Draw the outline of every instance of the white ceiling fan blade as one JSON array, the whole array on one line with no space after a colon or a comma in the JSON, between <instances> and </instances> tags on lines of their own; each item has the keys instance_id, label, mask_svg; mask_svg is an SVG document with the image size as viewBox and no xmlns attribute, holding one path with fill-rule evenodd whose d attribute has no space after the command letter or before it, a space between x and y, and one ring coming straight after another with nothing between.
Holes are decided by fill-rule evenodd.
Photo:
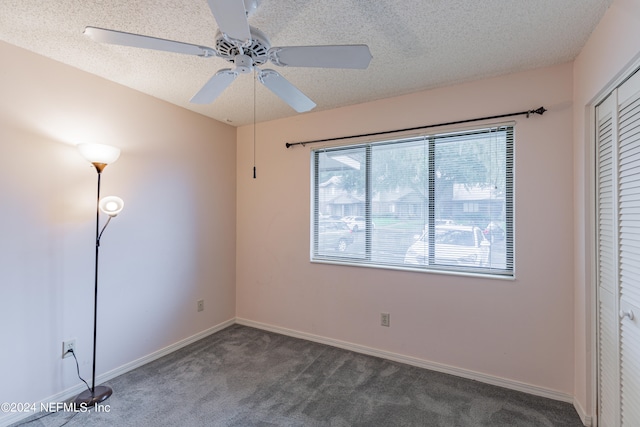
<instances>
[{"instance_id":1,"label":"white ceiling fan blade","mask_svg":"<svg viewBox=\"0 0 640 427\"><path fill-rule=\"evenodd\" d=\"M229 38L242 44L251 38L249 26L247 18L247 14L243 0L208 0L208 3L221 32Z\"/></svg>"},{"instance_id":2,"label":"white ceiling fan blade","mask_svg":"<svg viewBox=\"0 0 640 427\"><path fill-rule=\"evenodd\" d=\"M83 33L97 42L142 48L165 51L202 56L207 57L212 56L216 56L216 51L212 48L147 36L87 26Z\"/></svg>"},{"instance_id":3,"label":"white ceiling fan blade","mask_svg":"<svg viewBox=\"0 0 640 427\"><path fill-rule=\"evenodd\" d=\"M276 71L269 69L259 70L258 77L259 81L263 84L270 90L298 112L305 112L314 108L316 104Z\"/></svg>"},{"instance_id":4,"label":"white ceiling fan blade","mask_svg":"<svg viewBox=\"0 0 640 427\"><path fill-rule=\"evenodd\" d=\"M237 76L236 72L230 69L221 69L191 98L190 102L197 104L207 104L211 103L234 81Z\"/></svg>"},{"instance_id":5,"label":"white ceiling fan blade","mask_svg":"<svg viewBox=\"0 0 640 427\"><path fill-rule=\"evenodd\" d=\"M323 45L321 46L302 46L274 47L270 49L268 55L270 60L275 64L279 66L304 67L333 68L366 69L372 58L368 45Z\"/></svg>"}]
</instances>

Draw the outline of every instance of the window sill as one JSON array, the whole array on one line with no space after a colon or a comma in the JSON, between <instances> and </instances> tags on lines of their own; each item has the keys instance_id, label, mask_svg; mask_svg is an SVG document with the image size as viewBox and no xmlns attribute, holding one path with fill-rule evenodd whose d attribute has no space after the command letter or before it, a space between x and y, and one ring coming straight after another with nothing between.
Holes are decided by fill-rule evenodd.
<instances>
[{"instance_id":1,"label":"window sill","mask_svg":"<svg viewBox=\"0 0 640 427\"><path fill-rule=\"evenodd\" d=\"M340 265L345 266L371 268L419 273L449 275L467 277L515 281L515 275L512 273L493 273L474 271L465 271L434 268L427 269L425 268L414 268L407 266L380 265L371 263L356 263L338 260L329 258L325 259L317 259L310 259L310 262L314 264L321 264Z\"/></svg>"}]
</instances>

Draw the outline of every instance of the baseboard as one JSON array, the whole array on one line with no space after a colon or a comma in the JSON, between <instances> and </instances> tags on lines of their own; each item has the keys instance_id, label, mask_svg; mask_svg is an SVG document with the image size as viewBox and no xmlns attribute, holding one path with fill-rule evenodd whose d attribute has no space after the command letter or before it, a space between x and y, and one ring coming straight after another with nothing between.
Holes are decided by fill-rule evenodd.
<instances>
[{"instance_id":1,"label":"baseboard","mask_svg":"<svg viewBox=\"0 0 640 427\"><path fill-rule=\"evenodd\" d=\"M526 393L569 403L576 404L574 397L570 394L526 383L473 371L413 357L351 343L263 323L241 318L236 318L236 323L243 325L302 339L332 346L356 352L399 362L414 366L457 376ZM585 411L581 414L581 419Z\"/></svg>"},{"instance_id":2,"label":"baseboard","mask_svg":"<svg viewBox=\"0 0 640 427\"><path fill-rule=\"evenodd\" d=\"M232 318L219 324L177 342L150 354L133 361L107 372L97 376L96 381L97 384L103 383L109 380L160 358L186 346L208 336L228 327L235 323L235 319ZM80 387L81 391L84 387Z\"/></svg>"},{"instance_id":3,"label":"baseboard","mask_svg":"<svg viewBox=\"0 0 640 427\"><path fill-rule=\"evenodd\" d=\"M184 339L152 353L116 368L112 370L96 376L96 384L101 384L125 373L151 362L210 335L236 323L233 318ZM64 402L84 391L86 387L83 382L54 395L48 397L39 402L35 403L35 407L39 408L42 404L46 404L52 402ZM0 427L4 427L34 415L33 411L24 413L10 413L8 416L0 417Z\"/></svg>"},{"instance_id":4,"label":"baseboard","mask_svg":"<svg viewBox=\"0 0 640 427\"><path fill-rule=\"evenodd\" d=\"M594 420L592 416L587 414L586 412L578 400L574 398L573 401L573 405L577 412L582 422L585 427L592 427L594 424Z\"/></svg>"},{"instance_id":5,"label":"baseboard","mask_svg":"<svg viewBox=\"0 0 640 427\"><path fill-rule=\"evenodd\" d=\"M593 418L585 412L581 405L572 395L554 390L529 384L430 361L329 338L241 318L234 318L226 321L168 346L155 352L97 376L96 383L100 384L153 361L234 324L234 323L336 347L356 352L399 362L418 367L479 381L485 383L573 404L584 425L588 427L592 426ZM51 402L64 402L85 390L85 384L81 383L36 403L36 407ZM0 418L0 427L5 427L35 414L32 413L13 413Z\"/></svg>"}]
</instances>

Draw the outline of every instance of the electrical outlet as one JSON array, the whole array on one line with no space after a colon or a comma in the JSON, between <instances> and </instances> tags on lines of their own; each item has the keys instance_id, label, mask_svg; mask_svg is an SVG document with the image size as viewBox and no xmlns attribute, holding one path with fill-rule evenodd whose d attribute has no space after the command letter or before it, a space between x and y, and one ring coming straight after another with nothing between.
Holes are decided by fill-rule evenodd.
<instances>
[{"instance_id":1,"label":"electrical outlet","mask_svg":"<svg viewBox=\"0 0 640 427\"><path fill-rule=\"evenodd\" d=\"M390 326L390 314L388 313L381 313L380 320L381 318L381 326L388 327Z\"/></svg>"},{"instance_id":2,"label":"electrical outlet","mask_svg":"<svg viewBox=\"0 0 640 427\"><path fill-rule=\"evenodd\" d=\"M204 310L204 300L198 300L197 303L197 311L200 312Z\"/></svg>"},{"instance_id":3,"label":"electrical outlet","mask_svg":"<svg viewBox=\"0 0 640 427\"><path fill-rule=\"evenodd\" d=\"M75 346L76 342L74 338L71 340L63 341L62 346L62 358L72 357L72 353L68 350L73 350L75 353Z\"/></svg>"}]
</instances>

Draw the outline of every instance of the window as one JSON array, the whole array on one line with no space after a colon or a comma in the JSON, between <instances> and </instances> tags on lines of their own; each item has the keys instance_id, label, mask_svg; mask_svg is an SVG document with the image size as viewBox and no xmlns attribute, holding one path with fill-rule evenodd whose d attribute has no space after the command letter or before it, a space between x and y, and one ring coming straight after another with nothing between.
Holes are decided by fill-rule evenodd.
<instances>
[{"instance_id":1,"label":"window","mask_svg":"<svg viewBox=\"0 0 640 427\"><path fill-rule=\"evenodd\" d=\"M502 126L312 150L312 187L311 261L330 262L416 270L463 272L513 276L513 174L514 130L512 124Z\"/></svg>"}]
</instances>

